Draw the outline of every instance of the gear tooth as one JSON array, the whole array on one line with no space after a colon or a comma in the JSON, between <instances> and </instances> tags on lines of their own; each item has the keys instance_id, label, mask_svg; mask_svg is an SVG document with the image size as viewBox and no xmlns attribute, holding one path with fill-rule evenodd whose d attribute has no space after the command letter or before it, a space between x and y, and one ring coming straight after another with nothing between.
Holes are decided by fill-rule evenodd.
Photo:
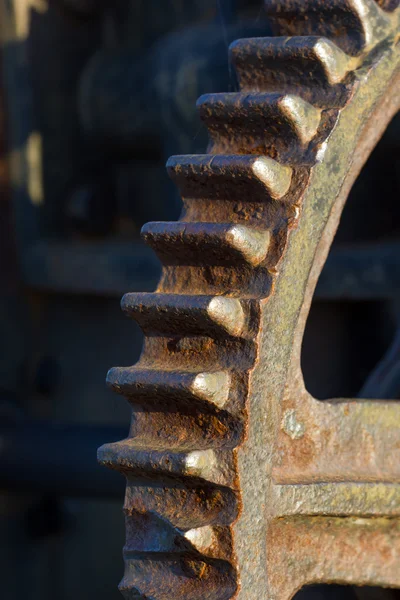
<instances>
[{"instance_id":1,"label":"gear tooth","mask_svg":"<svg viewBox=\"0 0 400 600\"><path fill-rule=\"evenodd\" d=\"M274 199L281 199L289 190L292 178L292 169L268 157L252 155L189 155L171 157L166 165L169 175L179 188L183 197L192 198L200 198L223 199L235 201L244 201L248 199L265 201L269 196Z\"/></svg>"},{"instance_id":2,"label":"gear tooth","mask_svg":"<svg viewBox=\"0 0 400 600\"><path fill-rule=\"evenodd\" d=\"M132 437L121 441L102 445L98 451L98 461L104 465L127 474L131 477L165 477L175 479L201 481L222 486L234 487L235 482L234 471L231 452L219 453L211 449L205 450L179 451L179 448L174 451L154 450L143 449Z\"/></svg>"},{"instance_id":3,"label":"gear tooth","mask_svg":"<svg viewBox=\"0 0 400 600\"><path fill-rule=\"evenodd\" d=\"M338 105L347 99L346 89L343 85L339 86L350 72L355 68L357 61L343 52L339 47L327 38L310 36L287 38L283 37L273 38L258 38L238 40L231 45L231 55L237 71L241 89L245 91L272 92L282 92L298 95L309 102L320 107Z\"/></svg>"},{"instance_id":4,"label":"gear tooth","mask_svg":"<svg viewBox=\"0 0 400 600\"><path fill-rule=\"evenodd\" d=\"M145 403L150 400L165 402L172 398L174 402L190 402L197 400L218 408L223 408L228 401L231 382L231 377L229 371L205 372L195 373L153 370L130 367L111 368L107 376L107 383L115 391L128 397L137 403Z\"/></svg>"},{"instance_id":5,"label":"gear tooth","mask_svg":"<svg viewBox=\"0 0 400 600\"><path fill-rule=\"evenodd\" d=\"M239 336L242 334L245 324L245 316L241 304L239 300L220 296L218 296L211 299L207 307L207 313L211 320L232 336Z\"/></svg>"},{"instance_id":6,"label":"gear tooth","mask_svg":"<svg viewBox=\"0 0 400 600\"><path fill-rule=\"evenodd\" d=\"M127 543L124 549L124 558L127 569L139 559L146 557L146 561L156 560L164 566L166 578L176 571L176 567L171 569L171 564L178 560L183 572L186 577L206 576L209 561L223 573L229 572L233 577L232 586L236 579L235 571L230 564L233 557L232 536L229 526L222 524L210 525L211 507L218 505L219 510L216 514L217 519L224 520L224 515L221 511L222 504L216 495L210 494L210 489L191 489L194 508L187 516L186 521L181 521L188 507L189 487L183 490L178 487L170 488L163 488L162 496L157 495L157 487L152 486L152 494L146 488L140 499L145 502L145 507L137 498L138 486L130 487L128 479L127 500L130 509L126 517ZM207 504L208 521L205 525L198 521L200 504ZM140 576L135 582L135 594L146 580ZM121 587L126 587L126 573ZM130 491L135 493L133 506ZM226 490L222 490L222 498L226 495ZM211 591L207 584L207 594ZM193 491L197 495L193 499ZM132 583L130 576L127 580ZM219 586L221 590L222 580Z\"/></svg>"},{"instance_id":7,"label":"gear tooth","mask_svg":"<svg viewBox=\"0 0 400 600\"><path fill-rule=\"evenodd\" d=\"M241 261L254 266L259 265L266 257L269 248L270 234L268 230L259 230L242 225L235 225L220 223L214 223L156 222L147 224L142 228L142 233L145 240L155 251L164 264L202 264L206 263L212 265L223 263L234 265Z\"/></svg>"},{"instance_id":8,"label":"gear tooth","mask_svg":"<svg viewBox=\"0 0 400 600\"><path fill-rule=\"evenodd\" d=\"M349 72L354 69L356 64L353 59L344 52L335 44L330 40L326 38L317 38L310 49L313 58L318 61L328 84L333 86L343 81Z\"/></svg>"},{"instance_id":9,"label":"gear tooth","mask_svg":"<svg viewBox=\"0 0 400 600\"><path fill-rule=\"evenodd\" d=\"M219 408L224 407L228 400L231 381L231 375L226 371L219 371L221 372L207 373L201 373L197 374L190 388L194 395L215 405Z\"/></svg>"},{"instance_id":10,"label":"gear tooth","mask_svg":"<svg viewBox=\"0 0 400 600\"><path fill-rule=\"evenodd\" d=\"M232 551L231 536L228 528L215 527L207 525L203 527L190 529L184 532L183 535L184 539L189 543L191 547L204 556L212 558L231 559Z\"/></svg>"},{"instance_id":11,"label":"gear tooth","mask_svg":"<svg viewBox=\"0 0 400 600\"><path fill-rule=\"evenodd\" d=\"M119 588L126 600L141 598L160 600L174 600L178 599L193 600L228 600L234 596L238 585L236 571L227 561L209 561L200 557L186 556L176 557L170 554L162 560L135 558L126 561L124 577L120 584Z\"/></svg>"},{"instance_id":12,"label":"gear tooth","mask_svg":"<svg viewBox=\"0 0 400 600\"><path fill-rule=\"evenodd\" d=\"M297 96L288 94L283 97L279 103L282 115L284 114L297 134L302 143L305 144L311 141L317 132L321 117L321 112L310 104L303 100Z\"/></svg>"},{"instance_id":13,"label":"gear tooth","mask_svg":"<svg viewBox=\"0 0 400 600\"><path fill-rule=\"evenodd\" d=\"M289 190L293 172L291 168L280 164L276 161L268 157L259 157L254 160L252 167L253 174L266 186L272 198L276 200L281 199Z\"/></svg>"},{"instance_id":14,"label":"gear tooth","mask_svg":"<svg viewBox=\"0 0 400 600\"><path fill-rule=\"evenodd\" d=\"M122 308L130 317L134 318L145 332L150 332L162 335L205 335L212 336L228 335L240 338L245 328L245 315L241 303L238 299L221 296L193 296L174 294L142 293L129 293L124 296L121 303Z\"/></svg>"},{"instance_id":15,"label":"gear tooth","mask_svg":"<svg viewBox=\"0 0 400 600\"><path fill-rule=\"evenodd\" d=\"M266 12L277 35L319 35L331 38L347 53L354 56L369 50L386 36L391 26L390 17L382 11L374 0L287 0L283 3L279 0L265 0Z\"/></svg>"},{"instance_id":16,"label":"gear tooth","mask_svg":"<svg viewBox=\"0 0 400 600\"><path fill-rule=\"evenodd\" d=\"M252 229L248 227L240 225L233 225L235 226L230 226L226 234L226 238L232 248L236 250L245 258L247 262L253 266L259 265L266 257L269 248L271 233L267 230L261 231Z\"/></svg>"},{"instance_id":17,"label":"gear tooth","mask_svg":"<svg viewBox=\"0 0 400 600\"><path fill-rule=\"evenodd\" d=\"M152 553L156 552L166 554L189 552L193 555L194 551L206 557L217 559L232 559L232 541L229 527L208 525L187 529L181 529L168 519L164 512L158 513L146 513L134 512L126 516L127 542L124 548L124 556L127 558L138 553Z\"/></svg>"},{"instance_id":18,"label":"gear tooth","mask_svg":"<svg viewBox=\"0 0 400 600\"><path fill-rule=\"evenodd\" d=\"M300 98L293 95L258 93L252 94L237 93L213 94L202 96L199 101L200 115L207 125L211 138L214 143L213 152L231 152L239 154L260 151L277 155L279 160L283 160L288 156L294 156L301 157L308 143L316 136L321 117L321 111Z\"/></svg>"},{"instance_id":19,"label":"gear tooth","mask_svg":"<svg viewBox=\"0 0 400 600\"><path fill-rule=\"evenodd\" d=\"M195 528L184 532L183 536L196 550L205 555L208 554L211 547L216 545L217 541L217 536L214 527L206 526L201 528Z\"/></svg>"},{"instance_id":20,"label":"gear tooth","mask_svg":"<svg viewBox=\"0 0 400 600\"><path fill-rule=\"evenodd\" d=\"M159 515L179 529L186 530L210 525L227 526L238 517L239 503L237 493L233 490L219 486L205 485L188 485L177 484L173 486L169 483L161 481L159 485L152 481L148 487L143 484L139 486L133 481L128 476L124 510L128 516L135 512L143 514L149 513Z\"/></svg>"}]
</instances>

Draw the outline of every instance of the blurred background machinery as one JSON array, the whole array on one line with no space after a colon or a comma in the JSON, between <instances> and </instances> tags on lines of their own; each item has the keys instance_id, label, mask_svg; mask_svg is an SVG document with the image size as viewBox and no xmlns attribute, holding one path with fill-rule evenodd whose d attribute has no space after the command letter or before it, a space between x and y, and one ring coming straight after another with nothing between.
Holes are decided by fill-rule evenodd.
<instances>
[{"instance_id":1,"label":"blurred background machinery","mask_svg":"<svg viewBox=\"0 0 400 600\"><path fill-rule=\"evenodd\" d=\"M102 599L120 598L116 586L122 575L123 521L120 508L124 491L123 478L96 465L96 448L103 443L125 437L129 422L129 408L104 386L108 366L134 364L141 349L141 333L121 316L118 304L122 292L152 290L158 278L159 266L154 254L140 242L139 230L146 220L176 219L180 202L163 166L169 155L204 151L207 138L193 107L201 93L236 90L236 82L228 61L228 44L234 39L270 33L259 0L32 0L0 0L0 340L0 484L1 488L0 541L2 588L5 600ZM400 398L400 334L396 334L400 316L400 145L398 116L392 123L357 182L346 207L335 243L320 281L308 323L303 349L303 370L308 389L319 399L338 396Z\"/></svg>"}]
</instances>

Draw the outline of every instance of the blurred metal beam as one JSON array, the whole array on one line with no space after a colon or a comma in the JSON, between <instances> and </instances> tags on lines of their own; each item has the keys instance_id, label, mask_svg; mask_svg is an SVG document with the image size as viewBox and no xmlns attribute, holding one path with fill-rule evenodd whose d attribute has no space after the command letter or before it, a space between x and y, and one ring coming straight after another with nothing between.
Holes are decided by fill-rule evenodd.
<instances>
[{"instance_id":1,"label":"blurred metal beam","mask_svg":"<svg viewBox=\"0 0 400 600\"><path fill-rule=\"evenodd\" d=\"M69 497L85 497L122 500L124 493L124 482L117 473L105 472L96 462L96 451L98 446L105 442L126 437L128 428L104 426L69 424L46 421L24 421L4 423L0 426L0 490L19 490L25 492L51 493L55 495Z\"/></svg>"},{"instance_id":2,"label":"blurred metal beam","mask_svg":"<svg viewBox=\"0 0 400 600\"><path fill-rule=\"evenodd\" d=\"M390 347L382 359L373 370L367 379L359 394L359 398L364 399L400 399L400 327L396 333L395 337Z\"/></svg>"},{"instance_id":3,"label":"blurred metal beam","mask_svg":"<svg viewBox=\"0 0 400 600\"><path fill-rule=\"evenodd\" d=\"M155 286L160 270L160 264L152 251L139 242L117 242L113 241L91 242L79 242L47 241L43 240L25 251L21 263L24 282L31 287L66 293L84 293L108 296L119 296L128 290L150 290ZM368 300L391 299L400 297L400 245L397 241L375 244L364 244L333 248L322 273L315 292L315 298L325 300Z\"/></svg>"},{"instance_id":4,"label":"blurred metal beam","mask_svg":"<svg viewBox=\"0 0 400 600\"><path fill-rule=\"evenodd\" d=\"M316 290L317 297L324 299L345 299L364 300L396 298L400 296L400 244L396 242L377 242L368 244L357 244L333 248L322 272Z\"/></svg>"}]
</instances>

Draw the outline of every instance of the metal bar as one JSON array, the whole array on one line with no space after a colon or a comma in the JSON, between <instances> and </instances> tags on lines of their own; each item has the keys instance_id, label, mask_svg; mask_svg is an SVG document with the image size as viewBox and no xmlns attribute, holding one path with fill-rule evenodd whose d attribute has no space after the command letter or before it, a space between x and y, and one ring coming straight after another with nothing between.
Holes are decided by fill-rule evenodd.
<instances>
[{"instance_id":1,"label":"metal bar","mask_svg":"<svg viewBox=\"0 0 400 600\"><path fill-rule=\"evenodd\" d=\"M317 297L323 299L383 299L400 297L400 244L396 242L379 242L381 243L355 245L335 248L331 251L326 264L321 274L316 291Z\"/></svg>"},{"instance_id":2,"label":"metal bar","mask_svg":"<svg viewBox=\"0 0 400 600\"><path fill-rule=\"evenodd\" d=\"M69 242L41 241L25 251L21 264L24 282L31 287L61 292L98 294L108 296L118 296L129 290L150 290L155 286L160 270L160 264L152 251L140 243L114 242ZM400 298L400 244L396 242L390 243L357 245L333 249L328 259L317 286L315 294L316 299L339 299L365 300Z\"/></svg>"},{"instance_id":3,"label":"metal bar","mask_svg":"<svg viewBox=\"0 0 400 600\"><path fill-rule=\"evenodd\" d=\"M151 289L155 284L159 275L160 269L159 263L153 252L140 243L96 242L86 242L40 241L27 250L22 257L21 266L24 282L30 287L62 293L85 293L108 296L119 296L128 290L137 289Z\"/></svg>"}]
</instances>

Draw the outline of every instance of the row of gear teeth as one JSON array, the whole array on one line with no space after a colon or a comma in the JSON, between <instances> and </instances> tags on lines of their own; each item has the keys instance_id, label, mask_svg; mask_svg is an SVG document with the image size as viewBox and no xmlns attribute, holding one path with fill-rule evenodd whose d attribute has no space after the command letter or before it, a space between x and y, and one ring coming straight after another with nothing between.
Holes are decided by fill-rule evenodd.
<instances>
[{"instance_id":1,"label":"row of gear teeth","mask_svg":"<svg viewBox=\"0 0 400 600\"><path fill-rule=\"evenodd\" d=\"M351 98L354 75L362 56L386 36L394 3L386 3L387 13L371 0L266 0L267 12L279 35L299 34L306 36L240 40L232 45L231 56L237 70L241 93L205 95L199 101L199 113L209 129L211 141L209 155L172 157L167 166L170 175L179 187L184 205L181 220L175 223L149 223L143 229L143 236L163 262L163 274L156 294L126 294L121 308L139 323L145 335L144 348L138 365L110 370L108 385L128 399L134 409L129 439L103 446L99 451L100 462L127 475L125 508L127 524L126 569L120 588L127 599L227 600L235 595L239 584L231 527L240 514L240 492L235 455L246 436L248 378L257 356L260 305L272 292L290 229L296 226L302 199L312 168L340 110Z\"/></svg>"}]
</instances>

